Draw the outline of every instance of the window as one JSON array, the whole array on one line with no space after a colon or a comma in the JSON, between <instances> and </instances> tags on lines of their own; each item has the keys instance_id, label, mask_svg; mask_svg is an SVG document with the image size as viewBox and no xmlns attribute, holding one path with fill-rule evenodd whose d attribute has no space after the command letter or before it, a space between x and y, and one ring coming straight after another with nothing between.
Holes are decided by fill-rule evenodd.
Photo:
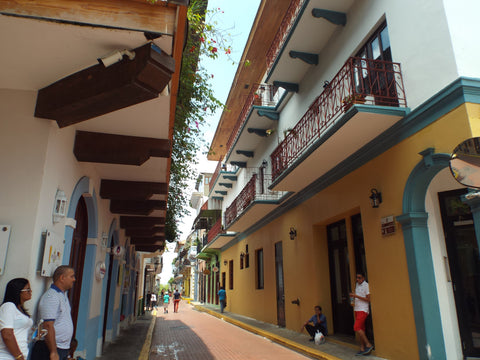
<instances>
[{"instance_id":1,"label":"window","mask_svg":"<svg viewBox=\"0 0 480 360\"><path fill-rule=\"evenodd\" d=\"M240 256L240 269L243 269L244 267L244 258L245 254L241 253Z\"/></svg>"},{"instance_id":2,"label":"window","mask_svg":"<svg viewBox=\"0 0 480 360\"><path fill-rule=\"evenodd\" d=\"M359 51L356 56L358 57L376 60L392 61L391 51L387 25L385 21L380 26L373 34L369 39Z\"/></svg>"},{"instance_id":3,"label":"window","mask_svg":"<svg viewBox=\"0 0 480 360\"><path fill-rule=\"evenodd\" d=\"M226 288L226 273L224 272L223 271L221 275L222 277L222 286L225 290Z\"/></svg>"},{"instance_id":4,"label":"window","mask_svg":"<svg viewBox=\"0 0 480 360\"><path fill-rule=\"evenodd\" d=\"M229 263L229 289L232 290L233 290L233 278L234 264L233 260L230 260Z\"/></svg>"},{"instance_id":5,"label":"window","mask_svg":"<svg viewBox=\"0 0 480 360\"><path fill-rule=\"evenodd\" d=\"M256 250L256 272L257 277L256 281L257 289L263 289L264 287L264 270L263 253L263 249L258 249L260 250Z\"/></svg>"},{"instance_id":6,"label":"window","mask_svg":"<svg viewBox=\"0 0 480 360\"><path fill-rule=\"evenodd\" d=\"M246 245L245 258L245 268L249 268L249 258L248 245Z\"/></svg>"}]
</instances>

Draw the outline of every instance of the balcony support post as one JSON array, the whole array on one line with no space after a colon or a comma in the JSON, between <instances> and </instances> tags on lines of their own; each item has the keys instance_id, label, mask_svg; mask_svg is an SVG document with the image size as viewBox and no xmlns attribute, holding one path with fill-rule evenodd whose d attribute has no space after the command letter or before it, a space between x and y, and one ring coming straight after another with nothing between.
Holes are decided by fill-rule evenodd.
<instances>
[{"instance_id":1,"label":"balcony support post","mask_svg":"<svg viewBox=\"0 0 480 360\"><path fill-rule=\"evenodd\" d=\"M342 12L338 12L324 9L315 8L313 9L312 10L312 15L316 18L323 18L335 25L346 25L346 14Z\"/></svg>"},{"instance_id":2,"label":"balcony support post","mask_svg":"<svg viewBox=\"0 0 480 360\"><path fill-rule=\"evenodd\" d=\"M227 180L236 181L237 181L237 176L231 175L222 175L223 178Z\"/></svg>"},{"instance_id":3,"label":"balcony support post","mask_svg":"<svg viewBox=\"0 0 480 360\"><path fill-rule=\"evenodd\" d=\"M240 155L243 155L249 158L253 158L254 157L254 153L253 151L241 150L236 150L236 153Z\"/></svg>"},{"instance_id":4,"label":"balcony support post","mask_svg":"<svg viewBox=\"0 0 480 360\"><path fill-rule=\"evenodd\" d=\"M294 59L298 58L299 59L310 65L318 65L318 56L317 54L295 51L294 52L293 50L289 52L289 56Z\"/></svg>"},{"instance_id":5,"label":"balcony support post","mask_svg":"<svg viewBox=\"0 0 480 360\"><path fill-rule=\"evenodd\" d=\"M293 92L298 93L299 89L299 85L295 83L286 82L278 81L274 81L273 84L274 86L283 88L287 91L289 92Z\"/></svg>"},{"instance_id":6,"label":"balcony support post","mask_svg":"<svg viewBox=\"0 0 480 360\"><path fill-rule=\"evenodd\" d=\"M247 163L245 162L235 161L231 161L230 164L236 166L240 168L246 168Z\"/></svg>"},{"instance_id":7,"label":"balcony support post","mask_svg":"<svg viewBox=\"0 0 480 360\"><path fill-rule=\"evenodd\" d=\"M263 110L259 110L258 109L257 114L262 117L264 116L272 120L279 120L279 114L277 111Z\"/></svg>"}]
</instances>

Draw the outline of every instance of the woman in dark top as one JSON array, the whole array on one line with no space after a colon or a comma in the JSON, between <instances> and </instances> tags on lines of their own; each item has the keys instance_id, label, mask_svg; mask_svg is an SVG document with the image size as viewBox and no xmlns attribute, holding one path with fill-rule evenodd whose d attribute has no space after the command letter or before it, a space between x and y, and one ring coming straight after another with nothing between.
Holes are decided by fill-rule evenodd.
<instances>
[{"instance_id":1,"label":"woman in dark top","mask_svg":"<svg viewBox=\"0 0 480 360\"><path fill-rule=\"evenodd\" d=\"M178 308L181 297L181 295L177 288L173 294L174 298L174 312L177 313L178 313Z\"/></svg>"}]
</instances>

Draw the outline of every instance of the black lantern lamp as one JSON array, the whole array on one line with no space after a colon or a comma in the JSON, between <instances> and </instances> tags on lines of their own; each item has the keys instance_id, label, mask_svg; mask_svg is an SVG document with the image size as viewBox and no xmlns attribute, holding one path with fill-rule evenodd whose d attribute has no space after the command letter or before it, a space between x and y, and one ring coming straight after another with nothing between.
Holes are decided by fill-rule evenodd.
<instances>
[{"instance_id":1,"label":"black lantern lamp","mask_svg":"<svg viewBox=\"0 0 480 360\"><path fill-rule=\"evenodd\" d=\"M382 198L381 191L380 193L377 189L373 188L372 190L371 188L371 194L369 197L371 201L372 208L377 208L380 206L378 205L382 203Z\"/></svg>"},{"instance_id":2,"label":"black lantern lamp","mask_svg":"<svg viewBox=\"0 0 480 360\"><path fill-rule=\"evenodd\" d=\"M291 240L295 240L297 236L297 232L295 228L294 227L290 227L289 235L290 239Z\"/></svg>"}]
</instances>

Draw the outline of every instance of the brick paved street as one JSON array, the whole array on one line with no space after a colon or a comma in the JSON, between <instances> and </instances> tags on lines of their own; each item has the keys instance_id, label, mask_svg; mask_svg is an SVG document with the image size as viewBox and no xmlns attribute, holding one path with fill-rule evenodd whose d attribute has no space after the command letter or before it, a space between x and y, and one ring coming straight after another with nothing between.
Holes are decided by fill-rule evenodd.
<instances>
[{"instance_id":1,"label":"brick paved street","mask_svg":"<svg viewBox=\"0 0 480 360\"><path fill-rule=\"evenodd\" d=\"M152 339L150 360L188 360L210 360L214 359L225 360L245 360L252 359L257 360L268 359L283 360L310 359L310 358L274 343L267 339L251 333L217 318L204 313L193 310L192 306L183 301L180 304L179 313L173 313L173 305L170 305L168 314L163 314L163 308L159 307L155 328Z\"/></svg>"}]
</instances>

